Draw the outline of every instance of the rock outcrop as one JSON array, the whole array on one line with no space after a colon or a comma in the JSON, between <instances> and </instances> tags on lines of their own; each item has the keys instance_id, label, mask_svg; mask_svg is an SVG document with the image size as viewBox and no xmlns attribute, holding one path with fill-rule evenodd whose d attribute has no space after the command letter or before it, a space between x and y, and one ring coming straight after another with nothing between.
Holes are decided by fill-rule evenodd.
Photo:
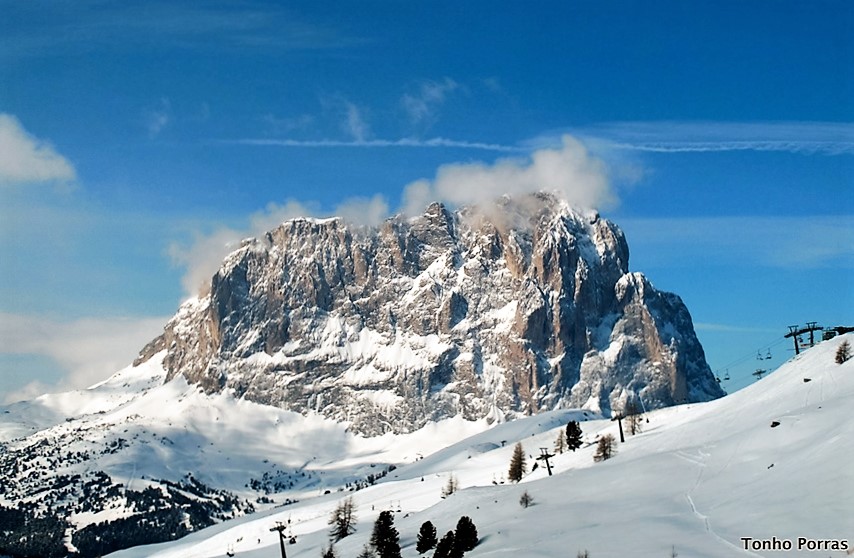
<instances>
[{"instance_id":1,"label":"rock outcrop","mask_svg":"<svg viewBox=\"0 0 854 558\"><path fill-rule=\"evenodd\" d=\"M229 390L239 397L304 413L315 412L350 424L352 429L369 435L413 430L430 421L459 414L470 419L486 417L496 420L561 407L582 406L607 414L635 397L647 409L688 401L708 400L723 395L707 364L687 310L677 295L657 291L641 273L629 273L629 251L622 230L596 213L576 211L551 195L540 194L520 199L504 198L490 206L452 211L437 202L415 219L392 218L377 228L350 227L340 219L294 219L258 238L250 239L228 257L211 281L209 294L186 302L162 333L140 353L139 363L163 351L168 380L180 374L209 392Z\"/></svg>"}]
</instances>

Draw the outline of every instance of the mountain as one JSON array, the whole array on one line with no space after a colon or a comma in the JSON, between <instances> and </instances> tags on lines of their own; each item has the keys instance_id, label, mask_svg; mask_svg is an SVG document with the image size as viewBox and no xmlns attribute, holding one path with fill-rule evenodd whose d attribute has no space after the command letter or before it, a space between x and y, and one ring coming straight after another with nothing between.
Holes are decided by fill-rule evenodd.
<instances>
[{"instance_id":1,"label":"mountain","mask_svg":"<svg viewBox=\"0 0 854 558\"><path fill-rule=\"evenodd\" d=\"M231 392L235 397L305 413L314 411L368 435L416 430L429 422L458 415L470 421L485 417L499 421L552 409L583 407L606 414L623 408L630 399L640 407L656 408L686 401L705 401L723 395L707 364L688 312L678 295L657 291L642 274L628 272L629 249L621 229L593 212L578 212L549 194L539 194L453 211L436 202L416 219L392 218L377 228L352 227L338 219L298 219L286 222L261 238L248 240L225 260L205 295L186 302L158 338L144 348L136 365L163 353L167 382L180 375L209 393Z\"/></svg>"},{"instance_id":2,"label":"mountain","mask_svg":"<svg viewBox=\"0 0 854 558\"><path fill-rule=\"evenodd\" d=\"M615 422L571 410L553 411L498 425L460 440L449 427L433 432L445 449L403 463L374 485L354 493L321 495L284 508L220 524L172 543L130 549L116 554L116 558L187 558L218 557L229 551L242 558L278 556L278 535L269 529L282 522L296 543L287 546L288 558L314 558L329 544L327 520L342 497L353 496L357 532L335 544L338 556L356 556L368 541L379 512L392 509L405 558L419 557L414 544L422 522L433 521L440 535L454 528L462 514L473 518L481 541L466 557L477 558L481 556L572 557L587 549L591 558L690 556L709 558L796 556L844 557L852 554L851 526L854 522L854 470L849 466L854 450L854 423L849 414L854 391L854 358L839 366L833 359L841 342L854 343L854 334L848 334L810 348L747 388L712 402L675 406L646 413L641 432L618 444L614 458L598 463L593 460L597 439L608 434L619 438ZM550 448L568 420L581 420L585 444L577 451L558 454L551 459L553 477L541 466L526 475L518 485L505 482L514 444L521 441L528 456L541 447ZM459 490L445 499L441 494L451 474L458 480ZM534 499L527 509L518 502L525 491Z\"/></svg>"},{"instance_id":3,"label":"mountain","mask_svg":"<svg viewBox=\"0 0 854 558\"><path fill-rule=\"evenodd\" d=\"M594 212L578 212L554 197L542 194L453 211L435 203L415 219L392 218L377 228L354 227L338 219L288 221L261 238L248 240L225 260L206 293L183 304L160 336L145 347L134 364L88 390L48 395L0 409L0 555L56 557L97 556L131 546L174 540L213 525L295 506L302 501L333 501L337 492L367 490L379 482L396 478L396 467L419 460L443 467L462 459L442 448L478 433L489 432L466 457L497 449L497 441L539 434L570 419L595 419L634 403L649 410L682 402L708 401L723 395L708 367L685 306L676 295L657 291L642 274L629 272L627 243L620 229ZM537 415L512 427L506 421Z\"/></svg>"}]
</instances>

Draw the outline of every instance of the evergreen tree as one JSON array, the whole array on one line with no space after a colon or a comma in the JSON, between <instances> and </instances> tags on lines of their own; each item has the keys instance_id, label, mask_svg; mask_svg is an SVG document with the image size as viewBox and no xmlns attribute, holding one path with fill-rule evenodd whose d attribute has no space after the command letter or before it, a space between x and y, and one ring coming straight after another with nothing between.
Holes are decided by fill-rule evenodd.
<instances>
[{"instance_id":1,"label":"evergreen tree","mask_svg":"<svg viewBox=\"0 0 854 558\"><path fill-rule=\"evenodd\" d=\"M458 549L464 552L472 550L478 543L478 532L471 518L467 516L462 516L458 521L454 535L455 545Z\"/></svg>"},{"instance_id":2,"label":"evergreen tree","mask_svg":"<svg viewBox=\"0 0 854 558\"><path fill-rule=\"evenodd\" d=\"M420 553L424 553L428 550L435 548L437 544L437 531L434 525L429 521L427 521L422 524L419 532L417 538L416 550Z\"/></svg>"},{"instance_id":3,"label":"evergreen tree","mask_svg":"<svg viewBox=\"0 0 854 558\"><path fill-rule=\"evenodd\" d=\"M399 534L397 530L394 526L394 519L391 511L386 510L381 512L376 520L370 542L377 552L379 558L400 558Z\"/></svg>"},{"instance_id":4,"label":"evergreen tree","mask_svg":"<svg viewBox=\"0 0 854 558\"><path fill-rule=\"evenodd\" d=\"M334 548L331 544L328 548L322 549L321 558L337 558Z\"/></svg>"},{"instance_id":5,"label":"evergreen tree","mask_svg":"<svg viewBox=\"0 0 854 558\"><path fill-rule=\"evenodd\" d=\"M555 442L554 449L555 453L562 454L566 449L566 438L564 432L559 432Z\"/></svg>"},{"instance_id":6,"label":"evergreen tree","mask_svg":"<svg viewBox=\"0 0 854 558\"><path fill-rule=\"evenodd\" d=\"M328 522L332 527L330 531L330 537L334 543L355 532L355 523L354 506L352 497L348 497L341 501L332 513Z\"/></svg>"},{"instance_id":7,"label":"evergreen tree","mask_svg":"<svg viewBox=\"0 0 854 558\"><path fill-rule=\"evenodd\" d=\"M515 482L519 482L522 478L526 471L526 464L524 452L521 442L518 442L514 449L508 473L508 479Z\"/></svg>"},{"instance_id":8,"label":"evergreen tree","mask_svg":"<svg viewBox=\"0 0 854 558\"><path fill-rule=\"evenodd\" d=\"M526 490L521 496L519 502L522 507L526 508L533 504L533 498Z\"/></svg>"},{"instance_id":9,"label":"evergreen tree","mask_svg":"<svg viewBox=\"0 0 854 558\"><path fill-rule=\"evenodd\" d=\"M433 557L434 558L459 558L463 555L456 546L455 543L455 536L453 531L448 531L437 544Z\"/></svg>"},{"instance_id":10,"label":"evergreen tree","mask_svg":"<svg viewBox=\"0 0 854 558\"><path fill-rule=\"evenodd\" d=\"M600 437L595 455L594 456L594 461L598 462L610 459L616 451L616 440L612 434L607 434L601 437Z\"/></svg>"},{"instance_id":11,"label":"evergreen tree","mask_svg":"<svg viewBox=\"0 0 854 558\"><path fill-rule=\"evenodd\" d=\"M376 554L373 551L368 545L365 545L359 555L357 555L357 558L376 558Z\"/></svg>"},{"instance_id":12,"label":"evergreen tree","mask_svg":"<svg viewBox=\"0 0 854 558\"><path fill-rule=\"evenodd\" d=\"M567 448L573 452L582 446L582 431L578 421L570 421L567 425L566 432Z\"/></svg>"}]
</instances>

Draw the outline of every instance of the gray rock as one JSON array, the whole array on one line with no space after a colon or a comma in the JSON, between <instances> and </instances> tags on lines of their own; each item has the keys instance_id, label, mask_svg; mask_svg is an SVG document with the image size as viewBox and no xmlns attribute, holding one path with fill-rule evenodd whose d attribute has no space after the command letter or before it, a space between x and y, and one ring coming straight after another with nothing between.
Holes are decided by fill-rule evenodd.
<instances>
[{"instance_id":1,"label":"gray rock","mask_svg":"<svg viewBox=\"0 0 854 558\"><path fill-rule=\"evenodd\" d=\"M577 212L551 195L539 194L516 199L503 198L493 205L450 211L441 204L431 204L422 216L409 220L394 217L377 228L350 227L339 219L287 221L261 238L250 240L226 258L205 296L187 302L167 325L163 334L143 349L138 363L166 350L167 381L180 373L207 392L230 390L239 397L304 413L313 411L350 424L352 429L368 435L415 430L428 422L455 415L498 420L554 408L583 406L606 414L622 406L628 397L639 397L646 408L713 399L723 394L708 366L688 312L678 296L657 291L642 274L628 272L628 246L620 228L593 212Z\"/></svg>"}]
</instances>

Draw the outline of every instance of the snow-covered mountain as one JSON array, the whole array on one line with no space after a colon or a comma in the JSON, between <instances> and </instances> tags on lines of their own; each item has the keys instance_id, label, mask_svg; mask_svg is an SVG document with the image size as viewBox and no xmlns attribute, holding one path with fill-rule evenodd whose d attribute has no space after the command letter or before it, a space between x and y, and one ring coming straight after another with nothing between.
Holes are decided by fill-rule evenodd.
<instances>
[{"instance_id":1,"label":"snow-covered mountain","mask_svg":"<svg viewBox=\"0 0 854 558\"><path fill-rule=\"evenodd\" d=\"M552 409L583 407L606 414L634 398L639 407L656 408L680 402L709 400L722 395L697 340L688 311L678 296L657 291L641 273L629 273L627 243L620 229L594 212L577 212L551 195L539 194L452 212L436 202L422 216L411 220L392 218L378 228L352 228L339 219L288 221L259 239L250 239L228 257L212 281L208 294L185 303L163 332L141 352L137 365L162 354L168 381L180 375L210 393L231 392L236 397L300 412L314 411L368 435L416 430L433 421L460 415L466 419L518 417Z\"/></svg>"},{"instance_id":2,"label":"snow-covered mountain","mask_svg":"<svg viewBox=\"0 0 854 558\"><path fill-rule=\"evenodd\" d=\"M213 524L309 499L322 505L339 491L364 490L393 473L395 468L425 456L422 466L460 458L444 447L479 432L489 432L471 456L494 449L496 441L550 430L568 419L606 416L632 402L648 409L722 396L706 362L685 306L677 296L657 291L641 274L628 271L628 248L620 228L592 212L578 212L551 196L542 194L453 212L436 203L412 221L395 218L376 229L350 227L338 219L289 221L260 239L248 240L225 260L206 294L188 301L131 366L88 390L42 397L0 409L0 550L29 556L95 556L133 545L172 540ZM535 414L535 418L508 427L505 420Z\"/></svg>"},{"instance_id":3,"label":"snow-covered mountain","mask_svg":"<svg viewBox=\"0 0 854 558\"><path fill-rule=\"evenodd\" d=\"M459 441L454 428L430 429L433 444L449 446L433 454L412 455L411 436L391 437L400 441L398 468L372 486L354 493L332 493L209 528L172 543L136 548L117 553L116 558L197 558L222 556L229 551L242 558L277 556L278 535L269 529L281 521L297 541L286 548L289 558L316 558L328 543L328 517L342 497L354 496L357 532L335 544L339 556L356 556L369 540L373 523L381 510L393 510L405 558L416 558L415 539L422 522L433 521L440 535L453 528L461 515L471 516L478 530L481 542L467 557L574 557L578 551L587 550L591 558L662 557L674 555L707 558L794 556L842 557L853 553L854 495L854 426L849 408L854 392L854 359L837 365L834 356L841 342L854 342L852 333L804 351L765 378L739 392L711 402L683 405L646 413L640 434L628 437L611 460L594 463L595 440L605 434L617 435L617 425L609 420L597 420L581 411L556 411L501 424ZM551 447L568 420L580 420L587 444L577 451L558 454L551 461L555 476L548 476L543 466L527 474L519 484L504 483L514 443L520 441L529 455L536 456L540 447ZM451 474L457 478L461 490L444 499L441 492ZM533 497L534 505L523 509L518 501L525 490Z\"/></svg>"}]
</instances>

